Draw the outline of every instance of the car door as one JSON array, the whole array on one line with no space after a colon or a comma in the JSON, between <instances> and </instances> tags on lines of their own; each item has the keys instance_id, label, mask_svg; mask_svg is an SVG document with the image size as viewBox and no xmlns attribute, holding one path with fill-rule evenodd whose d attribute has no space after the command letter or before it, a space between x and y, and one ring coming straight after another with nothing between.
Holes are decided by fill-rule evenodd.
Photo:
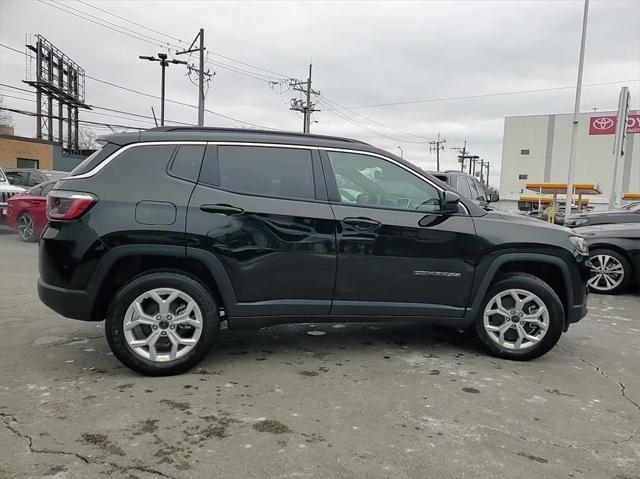
<instances>
[{"instance_id":1,"label":"car door","mask_svg":"<svg viewBox=\"0 0 640 479\"><path fill-rule=\"evenodd\" d=\"M338 264L332 313L337 315L352 314L407 316L437 316L460 317L464 312L473 278L476 252L475 231L472 219L461 204L459 213L447 215L441 213L441 190L409 168L394 160L370 153L328 149L322 151L324 171L331 205L337 220Z\"/></svg>"},{"instance_id":2,"label":"car door","mask_svg":"<svg viewBox=\"0 0 640 479\"><path fill-rule=\"evenodd\" d=\"M199 181L190 200L187 229L188 255L200 255L204 252L217 259L230 280L235 298L232 304L225 305L230 316L249 316L329 314L335 278L336 261L335 220L328 202L317 149L303 146L232 144L208 144Z\"/></svg>"}]
</instances>

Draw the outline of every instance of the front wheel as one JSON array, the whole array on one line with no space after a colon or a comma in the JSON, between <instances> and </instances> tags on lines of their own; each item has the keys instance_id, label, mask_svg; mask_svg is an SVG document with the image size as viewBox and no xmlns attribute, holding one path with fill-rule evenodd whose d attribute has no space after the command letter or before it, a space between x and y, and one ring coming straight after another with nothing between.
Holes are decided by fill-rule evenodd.
<instances>
[{"instance_id":1,"label":"front wheel","mask_svg":"<svg viewBox=\"0 0 640 479\"><path fill-rule=\"evenodd\" d=\"M631 268L627 259L617 251L605 249L599 249L591 252L590 256L591 268L588 284L591 291L603 294L615 294L625 289L631 279Z\"/></svg>"},{"instance_id":2,"label":"front wheel","mask_svg":"<svg viewBox=\"0 0 640 479\"><path fill-rule=\"evenodd\" d=\"M107 313L105 329L108 342L115 356L130 369L146 375L159 376L178 374L195 366L207 355L217 335L219 325L218 308L210 292L198 281L188 276L172 272L153 272L134 279L119 290L114 297Z\"/></svg>"},{"instance_id":3,"label":"front wheel","mask_svg":"<svg viewBox=\"0 0 640 479\"><path fill-rule=\"evenodd\" d=\"M504 276L489 289L481 310L475 324L476 333L483 346L490 354L502 358L516 360L530 360L545 354L556 344L562 333L565 319L562 303L553 289L538 277L523 273L514 273Z\"/></svg>"}]
</instances>

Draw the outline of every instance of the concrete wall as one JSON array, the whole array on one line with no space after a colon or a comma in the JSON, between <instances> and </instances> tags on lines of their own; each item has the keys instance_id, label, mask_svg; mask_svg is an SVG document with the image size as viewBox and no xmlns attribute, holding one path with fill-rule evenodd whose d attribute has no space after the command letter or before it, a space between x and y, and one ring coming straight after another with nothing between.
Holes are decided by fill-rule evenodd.
<instances>
[{"instance_id":1,"label":"concrete wall","mask_svg":"<svg viewBox=\"0 0 640 479\"><path fill-rule=\"evenodd\" d=\"M38 167L41 169L53 169L53 148L54 144L50 142L28 138L5 135L0 135L0 167L7 168L13 168L17 167L17 159L21 158L38 161Z\"/></svg>"},{"instance_id":2,"label":"concrete wall","mask_svg":"<svg viewBox=\"0 0 640 479\"><path fill-rule=\"evenodd\" d=\"M550 182L567 183L572 118L571 114L548 115L506 117L504 130L500 198L507 200L515 200L522 194L528 194L524 189L526 182ZM603 195L592 197L591 203L607 204L613 176L613 144L615 135L589 135L589 119L593 116L615 115L616 112L599 112L592 113L584 113L579 116L576 156L575 183L598 183ZM625 165L623 167L623 192L640 192L640 134L627 134ZM521 149L530 149L530 155L521 155ZM529 177L524 180L517 179L520 174L525 174Z\"/></svg>"}]
</instances>

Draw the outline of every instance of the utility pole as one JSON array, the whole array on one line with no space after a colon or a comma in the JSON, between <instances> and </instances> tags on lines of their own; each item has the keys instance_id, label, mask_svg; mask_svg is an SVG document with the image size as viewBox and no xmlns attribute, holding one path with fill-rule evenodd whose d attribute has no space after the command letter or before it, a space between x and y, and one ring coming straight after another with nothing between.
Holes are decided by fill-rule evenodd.
<instances>
[{"instance_id":1,"label":"utility pole","mask_svg":"<svg viewBox=\"0 0 640 479\"><path fill-rule=\"evenodd\" d=\"M622 87L620 93L615 136L613 152L613 174L612 183L609 200L609 208L619 207L622 196L622 171L625 160L625 146L628 114L629 112L630 96L628 87Z\"/></svg>"},{"instance_id":2,"label":"utility pole","mask_svg":"<svg viewBox=\"0 0 640 479\"><path fill-rule=\"evenodd\" d=\"M476 163L478 159L479 161L479 156L477 155L469 155L468 157L470 161L469 166L469 174L475 177L476 171Z\"/></svg>"},{"instance_id":3,"label":"utility pole","mask_svg":"<svg viewBox=\"0 0 640 479\"><path fill-rule=\"evenodd\" d=\"M147 60L149 61L160 62L161 68L161 107L160 122L161 126L164 126L165 97L165 70L167 66L171 63L176 64L183 64L187 65L187 62L177 60L173 59L171 60L167 60L167 54L163 53L158 53L157 58L152 56L139 56L139 59Z\"/></svg>"},{"instance_id":4,"label":"utility pole","mask_svg":"<svg viewBox=\"0 0 640 479\"><path fill-rule=\"evenodd\" d=\"M213 74L208 70L204 72L205 52L204 40L205 36L204 29L200 28L199 33L197 34L189 48L185 51L177 52L176 55L180 55L195 52L199 52L199 69L188 65L189 71L198 71L198 126L204 126L204 115L205 93L204 85L205 83L205 76L208 82L211 77L215 75L215 71ZM197 41L199 41L199 47L193 48Z\"/></svg>"},{"instance_id":5,"label":"utility pole","mask_svg":"<svg viewBox=\"0 0 640 479\"><path fill-rule=\"evenodd\" d=\"M589 0L585 0L584 5L583 21L582 28L576 90L570 145L570 150L568 174L565 208L565 220L571 217L572 205L574 181L576 147L578 124L578 118L580 107L581 90L582 86L583 70L588 14Z\"/></svg>"},{"instance_id":6,"label":"utility pole","mask_svg":"<svg viewBox=\"0 0 640 479\"><path fill-rule=\"evenodd\" d=\"M291 99L291 110L302 112L304 116L303 121L303 133L310 134L311 117L311 113L319 110L314 109L315 105L311 101L311 94L319 95L321 93L311 89L312 81L312 64L310 64L307 82L294 79L291 80L289 85L291 86L293 90L299 91L305 94L305 100L295 99Z\"/></svg>"},{"instance_id":7,"label":"utility pole","mask_svg":"<svg viewBox=\"0 0 640 479\"><path fill-rule=\"evenodd\" d=\"M467 143L465 139L464 144L464 146L460 147L452 147L451 149L459 152L458 159L458 160L461 165L461 170L459 171L464 171L465 160L469 157L467 153L467 148L466 150Z\"/></svg>"},{"instance_id":8,"label":"utility pole","mask_svg":"<svg viewBox=\"0 0 640 479\"><path fill-rule=\"evenodd\" d=\"M445 149L444 143L446 143L446 139L441 140L439 131L437 135L437 140L433 140L428 142L429 146L430 144L429 150L431 154L435 151L436 155L437 165L437 171L440 171L440 151Z\"/></svg>"}]
</instances>

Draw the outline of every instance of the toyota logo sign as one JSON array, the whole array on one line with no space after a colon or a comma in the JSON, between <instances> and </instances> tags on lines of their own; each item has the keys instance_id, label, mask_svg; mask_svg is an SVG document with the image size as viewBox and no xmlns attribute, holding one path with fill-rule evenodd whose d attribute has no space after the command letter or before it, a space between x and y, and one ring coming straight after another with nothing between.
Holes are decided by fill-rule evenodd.
<instances>
[{"instance_id":1,"label":"toyota logo sign","mask_svg":"<svg viewBox=\"0 0 640 479\"><path fill-rule=\"evenodd\" d=\"M594 116L590 118L589 129L589 135L606 135L615 134L617 120L616 116ZM640 115L634 114L636 115L629 115L627 121L627 134L635 134L640 133Z\"/></svg>"},{"instance_id":2,"label":"toyota logo sign","mask_svg":"<svg viewBox=\"0 0 640 479\"><path fill-rule=\"evenodd\" d=\"M595 119L592 123L593 127L598 130L607 130L613 127L615 123L615 122L612 118L606 117L600 117Z\"/></svg>"}]
</instances>

